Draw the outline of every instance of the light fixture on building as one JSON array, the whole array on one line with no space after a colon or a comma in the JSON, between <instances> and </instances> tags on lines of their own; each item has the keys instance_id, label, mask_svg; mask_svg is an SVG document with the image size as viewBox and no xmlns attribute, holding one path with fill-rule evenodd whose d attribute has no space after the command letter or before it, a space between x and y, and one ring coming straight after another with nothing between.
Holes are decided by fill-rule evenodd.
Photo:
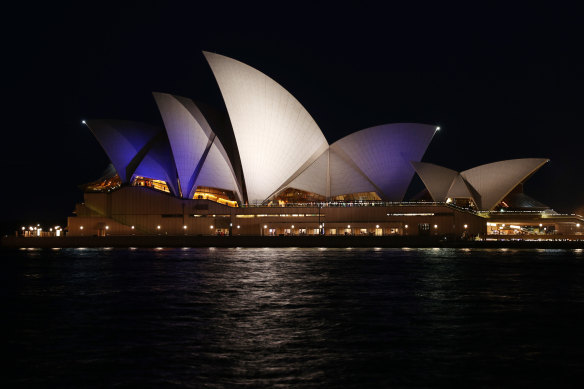
<instances>
[{"instance_id":1,"label":"light fixture on building","mask_svg":"<svg viewBox=\"0 0 584 389\"><path fill-rule=\"evenodd\" d=\"M240 225L237 225L237 228L240 229Z\"/></svg>"},{"instance_id":2,"label":"light fixture on building","mask_svg":"<svg viewBox=\"0 0 584 389\"><path fill-rule=\"evenodd\" d=\"M213 229L215 227L212 225L211 224L210 229Z\"/></svg>"},{"instance_id":3,"label":"light fixture on building","mask_svg":"<svg viewBox=\"0 0 584 389\"><path fill-rule=\"evenodd\" d=\"M437 223L436 225L435 223L434 228L437 229L438 227Z\"/></svg>"},{"instance_id":4,"label":"light fixture on building","mask_svg":"<svg viewBox=\"0 0 584 389\"><path fill-rule=\"evenodd\" d=\"M580 223L577 223L576 226L577 227L579 228L580 227Z\"/></svg>"},{"instance_id":5,"label":"light fixture on building","mask_svg":"<svg viewBox=\"0 0 584 389\"><path fill-rule=\"evenodd\" d=\"M80 230L83 230L85 228L82 226L80 226Z\"/></svg>"},{"instance_id":6,"label":"light fixture on building","mask_svg":"<svg viewBox=\"0 0 584 389\"><path fill-rule=\"evenodd\" d=\"M406 224L404 227L407 229L409 226Z\"/></svg>"},{"instance_id":7,"label":"light fixture on building","mask_svg":"<svg viewBox=\"0 0 584 389\"><path fill-rule=\"evenodd\" d=\"M468 225L466 224L464 224L464 228L467 229L468 227Z\"/></svg>"},{"instance_id":8,"label":"light fixture on building","mask_svg":"<svg viewBox=\"0 0 584 389\"><path fill-rule=\"evenodd\" d=\"M132 225L131 228L132 230L135 229L135 226Z\"/></svg>"},{"instance_id":9,"label":"light fixture on building","mask_svg":"<svg viewBox=\"0 0 584 389\"><path fill-rule=\"evenodd\" d=\"M105 228L107 230L109 230L109 226L106 225Z\"/></svg>"},{"instance_id":10,"label":"light fixture on building","mask_svg":"<svg viewBox=\"0 0 584 389\"><path fill-rule=\"evenodd\" d=\"M267 227L267 225L264 225L264 229L268 228Z\"/></svg>"},{"instance_id":11,"label":"light fixture on building","mask_svg":"<svg viewBox=\"0 0 584 389\"><path fill-rule=\"evenodd\" d=\"M183 229L185 229L186 231L187 227L186 225L185 225L183 225Z\"/></svg>"},{"instance_id":12,"label":"light fixture on building","mask_svg":"<svg viewBox=\"0 0 584 389\"><path fill-rule=\"evenodd\" d=\"M291 228L294 229L294 225L292 225Z\"/></svg>"},{"instance_id":13,"label":"light fixture on building","mask_svg":"<svg viewBox=\"0 0 584 389\"><path fill-rule=\"evenodd\" d=\"M376 225L376 229L379 229L380 226L378 225Z\"/></svg>"},{"instance_id":14,"label":"light fixture on building","mask_svg":"<svg viewBox=\"0 0 584 389\"><path fill-rule=\"evenodd\" d=\"M159 225L157 225L157 229L160 230L161 228L161 226Z\"/></svg>"}]
</instances>

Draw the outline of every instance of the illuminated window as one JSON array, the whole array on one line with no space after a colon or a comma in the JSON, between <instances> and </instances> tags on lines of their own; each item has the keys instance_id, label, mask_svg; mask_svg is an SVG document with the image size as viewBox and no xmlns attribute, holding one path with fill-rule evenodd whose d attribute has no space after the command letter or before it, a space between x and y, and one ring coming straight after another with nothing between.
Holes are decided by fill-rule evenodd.
<instances>
[{"instance_id":1,"label":"illuminated window","mask_svg":"<svg viewBox=\"0 0 584 389\"><path fill-rule=\"evenodd\" d=\"M381 201L381 198L374 192L360 192L358 193L346 194L333 197L332 201L346 201L350 202L355 201Z\"/></svg>"},{"instance_id":2,"label":"illuminated window","mask_svg":"<svg viewBox=\"0 0 584 389\"><path fill-rule=\"evenodd\" d=\"M132 182L132 186L139 186L148 187L160 191L167 193L170 193L167 183L165 181L148 178L140 176L135 176Z\"/></svg>"},{"instance_id":3,"label":"illuminated window","mask_svg":"<svg viewBox=\"0 0 584 389\"><path fill-rule=\"evenodd\" d=\"M232 207L237 207L238 204L232 191L209 187L198 186L193 196L193 199L202 200L208 200Z\"/></svg>"},{"instance_id":4,"label":"illuminated window","mask_svg":"<svg viewBox=\"0 0 584 389\"><path fill-rule=\"evenodd\" d=\"M120 188L122 184L121 180L118 174L116 174L113 176L104 178L100 178L99 180L86 184L83 188L85 192L109 192L116 189Z\"/></svg>"},{"instance_id":5,"label":"illuminated window","mask_svg":"<svg viewBox=\"0 0 584 389\"><path fill-rule=\"evenodd\" d=\"M326 197L310 192L304 191L299 189L291 188L287 188L275 196L271 201L276 202L280 205L284 205L288 203L301 203L322 202L326 201Z\"/></svg>"}]
</instances>

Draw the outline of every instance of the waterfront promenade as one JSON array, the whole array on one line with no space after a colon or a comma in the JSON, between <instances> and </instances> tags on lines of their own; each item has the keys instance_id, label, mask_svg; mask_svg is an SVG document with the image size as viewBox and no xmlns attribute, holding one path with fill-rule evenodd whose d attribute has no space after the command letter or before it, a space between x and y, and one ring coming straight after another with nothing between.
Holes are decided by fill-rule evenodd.
<instances>
[{"instance_id":1,"label":"waterfront promenade","mask_svg":"<svg viewBox=\"0 0 584 389\"><path fill-rule=\"evenodd\" d=\"M328 247L332 248L365 247L374 247L397 248L407 247L416 248L446 247L459 248L551 248L584 249L584 240L488 240L484 241L464 240L451 240L435 236L422 237L416 236L409 237L399 236L273 236L266 237L258 236L176 236L154 235L153 236L59 237L28 237L6 236L2 238L1 243L2 248L61 248L90 247L114 247L118 248L131 247Z\"/></svg>"}]
</instances>

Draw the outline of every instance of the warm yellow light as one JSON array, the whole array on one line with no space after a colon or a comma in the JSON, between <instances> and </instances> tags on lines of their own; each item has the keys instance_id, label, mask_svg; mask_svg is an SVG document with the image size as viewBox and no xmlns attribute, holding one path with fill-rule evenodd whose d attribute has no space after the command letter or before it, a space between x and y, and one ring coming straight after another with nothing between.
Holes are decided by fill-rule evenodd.
<instances>
[{"instance_id":1,"label":"warm yellow light","mask_svg":"<svg viewBox=\"0 0 584 389\"><path fill-rule=\"evenodd\" d=\"M132 225L131 228L132 229L134 229L136 227Z\"/></svg>"},{"instance_id":2,"label":"warm yellow light","mask_svg":"<svg viewBox=\"0 0 584 389\"><path fill-rule=\"evenodd\" d=\"M264 225L264 229L268 228L267 227L267 225Z\"/></svg>"},{"instance_id":3,"label":"warm yellow light","mask_svg":"<svg viewBox=\"0 0 584 389\"><path fill-rule=\"evenodd\" d=\"M435 229L439 227L438 226L436 223L434 226Z\"/></svg>"},{"instance_id":4,"label":"warm yellow light","mask_svg":"<svg viewBox=\"0 0 584 389\"><path fill-rule=\"evenodd\" d=\"M466 223L464 226L465 229L469 227L468 226Z\"/></svg>"},{"instance_id":5,"label":"warm yellow light","mask_svg":"<svg viewBox=\"0 0 584 389\"><path fill-rule=\"evenodd\" d=\"M158 224L157 229L161 229L161 226L159 225Z\"/></svg>"},{"instance_id":6,"label":"warm yellow light","mask_svg":"<svg viewBox=\"0 0 584 389\"><path fill-rule=\"evenodd\" d=\"M80 230L83 230L84 227L82 226L80 226Z\"/></svg>"},{"instance_id":7,"label":"warm yellow light","mask_svg":"<svg viewBox=\"0 0 584 389\"><path fill-rule=\"evenodd\" d=\"M376 227L378 230L380 226L378 225L376 225Z\"/></svg>"},{"instance_id":8,"label":"warm yellow light","mask_svg":"<svg viewBox=\"0 0 584 389\"><path fill-rule=\"evenodd\" d=\"M109 228L109 226L105 226L105 229L108 230Z\"/></svg>"},{"instance_id":9,"label":"warm yellow light","mask_svg":"<svg viewBox=\"0 0 584 389\"><path fill-rule=\"evenodd\" d=\"M238 230L240 227L240 225L237 225Z\"/></svg>"},{"instance_id":10,"label":"warm yellow light","mask_svg":"<svg viewBox=\"0 0 584 389\"><path fill-rule=\"evenodd\" d=\"M407 223L405 226L406 230L408 227Z\"/></svg>"},{"instance_id":11,"label":"warm yellow light","mask_svg":"<svg viewBox=\"0 0 584 389\"><path fill-rule=\"evenodd\" d=\"M186 224L185 226L184 224L183 229L185 229L186 231L187 227Z\"/></svg>"},{"instance_id":12,"label":"warm yellow light","mask_svg":"<svg viewBox=\"0 0 584 389\"><path fill-rule=\"evenodd\" d=\"M580 227L580 223L578 223L577 222L576 227Z\"/></svg>"},{"instance_id":13,"label":"warm yellow light","mask_svg":"<svg viewBox=\"0 0 584 389\"><path fill-rule=\"evenodd\" d=\"M539 226L540 227L544 226L540 223Z\"/></svg>"},{"instance_id":14,"label":"warm yellow light","mask_svg":"<svg viewBox=\"0 0 584 389\"><path fill-rule=\"evenodd\" d=\"M293 230L294 226L294 225L292 225L291 227Z\"/></svg>"},{"instance_id":15,"label":"warm yellow light","mask_svg":"<svg viewBox=\"0 0 584 389\"><path fill-rule=\"evenodd\" d=\"M211 224L210 229L213 229L215 227L212 225Z\"/></svg>"}]
</instances>

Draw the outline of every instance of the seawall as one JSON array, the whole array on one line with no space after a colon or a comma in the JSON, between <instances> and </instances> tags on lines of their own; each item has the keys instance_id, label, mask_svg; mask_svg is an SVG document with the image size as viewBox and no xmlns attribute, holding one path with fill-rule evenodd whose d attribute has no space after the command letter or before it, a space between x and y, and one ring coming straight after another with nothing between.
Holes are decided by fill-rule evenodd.
<instances>
[{"instance_id":1,"label":"seawall","mask_svg":"<svg viewBox=\"0 0 584 389\"><path fill-rule=\"evenodd\" d=\"M95 236L81 237L26 237L6 236L2 238L1 243L2 248L65 248L88 247L115 247L119 248L130 247L325 247L336 248L359 247L375 247L398 248L406 247L417 248L446 247L457 248L533 248L584 249L584 240L574 241L514 241L510 240L492 241L461 241L445 240L435 237L351 236L277 236L273 237L247 236L156 236L115 236L99 237Z\"/></svg>"}]
</instances>

